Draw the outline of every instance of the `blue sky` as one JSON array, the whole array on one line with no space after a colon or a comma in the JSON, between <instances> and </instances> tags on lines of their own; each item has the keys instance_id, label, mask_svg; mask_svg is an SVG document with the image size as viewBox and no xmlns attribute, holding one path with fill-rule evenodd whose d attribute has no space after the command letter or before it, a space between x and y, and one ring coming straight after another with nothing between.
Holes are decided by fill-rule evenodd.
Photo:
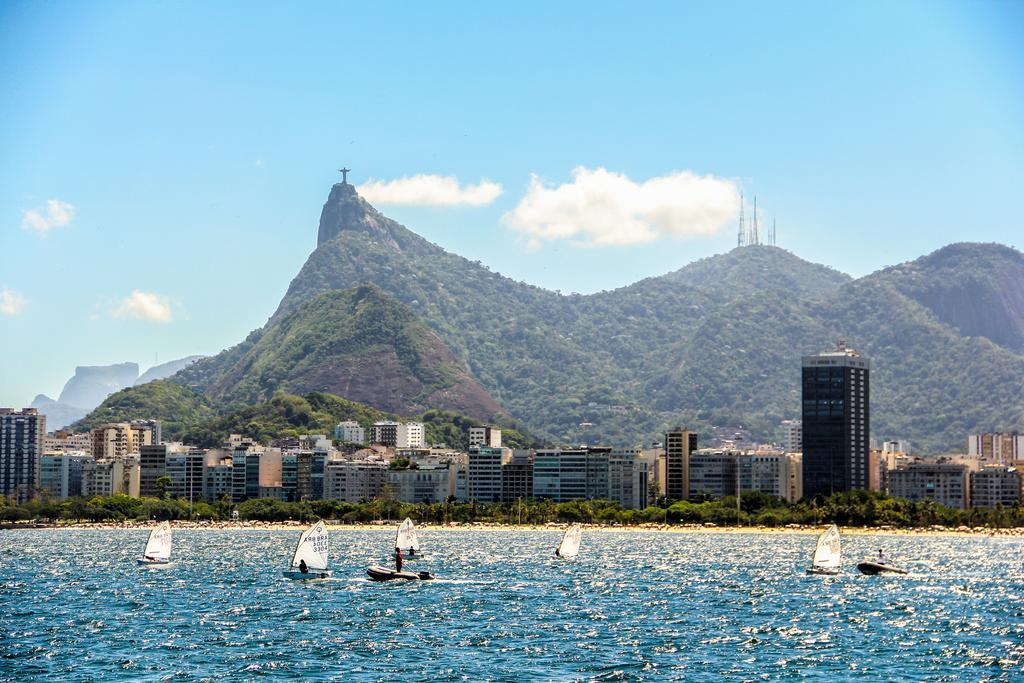
<instances>
[{"instance_id":1,"label":"blue sky","mask_svg":"<svg viewBox=\"0 0 1024 683\"><path fill-rule=\"evenodd\" d=\"M763 221L777 218L779 246L857 276L964 239L1024 246L1020 198L1024 172L1024 4L1011 2L787 3L430 3L65 3L8 1L0 5L0 369L0 405L25 405L40 391L55 396L76 365L136 361L143 367L193 353L214 354L264 323L314 245L319 211L341 164L350 165L354 184L423 174L458 177L459 184L500 183L502 194L486 205L378 207L432 241L516 278L563 291L595 292L672 270L735 245L735 222L716 213L717 230L689 230L687 212L643 238L598 247L585 238L537 237L511 221L536 175L539 189L574 188L574 169L606 170L636 203L658 194L643 183L687 173L757 195Z\"/></svg>"}]
</instances>

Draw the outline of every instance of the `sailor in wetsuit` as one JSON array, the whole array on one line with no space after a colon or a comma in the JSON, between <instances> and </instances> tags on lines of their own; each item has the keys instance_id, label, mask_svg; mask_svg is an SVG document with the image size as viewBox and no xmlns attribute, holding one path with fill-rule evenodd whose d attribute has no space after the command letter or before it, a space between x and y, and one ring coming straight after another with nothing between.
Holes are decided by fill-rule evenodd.
<instances>
[{"instance_id":1,"label":"sailor in wetsuit","mask_svg":"<svg viewBox=\"0 0 1024 683\"><path fill-rule=\"evenodd\" d=\"M303 558L300 562L299 569L302 574L308 573L308 567Z\"/></svg>"}]
</instances>

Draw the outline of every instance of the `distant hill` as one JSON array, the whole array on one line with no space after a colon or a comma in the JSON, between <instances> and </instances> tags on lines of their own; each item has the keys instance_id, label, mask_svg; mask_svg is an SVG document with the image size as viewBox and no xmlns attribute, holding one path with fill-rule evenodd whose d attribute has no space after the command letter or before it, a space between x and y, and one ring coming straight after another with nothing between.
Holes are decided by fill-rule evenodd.
<instances>
[{"instance_id":1,"label":"distant hill","mask_svg":"<svg viewBox=\"0 0 1024 683\"><path fill-rule=\"evenodd\" d=\"M137 386L129 387L111 395L85 417L71 426L74 431L85 431L106 423L154 418L162 420L162 430L165 440L175 440L184 432L215 416L215 411L204 396L184 386L163 380L157 380Z\"/></svg>"},{"instance_id":2,"label":"distant hill","mask_svg":"<svg viewBox=\"0 0 1024 683\"><path fill-rule=\"evenodd\" d=\"M345 291L330 291L302 304L289 314L276 319L230 368L226 369L206 391L211 398L231 404L251 404L267 399L280 390L291 393L330 392L393 413L411 415L433 408L447 409L489 420L504 415L503 409L463 368L443 342L404 306L373 285L364 285Z\"/></svg>"},{"instance_id":3,"label":"distant hill","mask_svg":"<svg viewBox=\"0 0 1024 683\"><path fill-rule=\"evenodd\" d=\"M321 433L332 435L335 424L344 420L355 420L366 427L376 421L415 419L424 422L426 438L430 444L442 444L462 448L468 447L468 427L482 425L481 421L449 411L430 410L412 417L402 417L326 393L312 392L300 397L280 391L268 400L222 413L215 412L206 398L186 387L166 381L157 380L113 394L99 407L74 426L75 431L84 431L105 423L147 418L161 418L164 440L178 440L193 445L212 447L221 445L229 434L236 433L263 442L275 438ZM539 443L509 423L502 423L503 441L511 447L527 447Z\"/></svg>"},{"instance_id":4,"label":"distant hill","mask_svg":"<svg viewBox=\"0 0 1024 683\"><path fill-rule=\"evenodd\" d=\"M373 284L430 328L452 353L455 363L528 428L555 440L633 444L658 438L664 429L683 422L707 430L713 425L744 426L757 438L770 439L779 420L799 416L800 356L825 349L842 337L874 359L872 436L909 439L920 449L934 451L961 448L967 432L983 428L1024 429L1019 387L1024 384L1024 357L1020 349L1022 283L1019 252L996 245L962 245L856 280L772 246L748 246L695 262L672 273L593 295L563 295L506 278L480 264L442 250L376 211L347 184L334 186L322 213L317 247L293 281L271 320L236 347L188 367L173 378L216 397L250 401L266 396L269 389L315 375L312 361L278 366L284 374L263 373L251 360L287 339L289 346L320 354L315 340L290 336L296 312L326 293ZM347 367L348 373L366 365L362 349L336 347L328 354L330 367ZM409 397L422 396L422 390L412 386Z\"/></svg>"},{"instance_id":5,"label":"distant hill","mask_svg":"<svg viewBox=\"0 0 1024 683\"><path fill-rule=\"evenodd\" d=\"M165 379L176 373L182 369L204 357L199 355L191 356L157 365L150 368L135 381L134 385L140 385L151 381Z\"/></svg>"}]
</instances>

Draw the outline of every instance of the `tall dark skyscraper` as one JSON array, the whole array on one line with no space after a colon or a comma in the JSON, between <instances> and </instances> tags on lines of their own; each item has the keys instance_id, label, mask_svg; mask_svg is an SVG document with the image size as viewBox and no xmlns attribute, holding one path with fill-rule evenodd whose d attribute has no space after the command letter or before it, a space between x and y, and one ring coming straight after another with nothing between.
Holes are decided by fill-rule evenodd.
<instances>
[{"instance_id":1,"label":"tall dark skyscraper","mask_svg":"<svg viewBox=\"0 0 1024 683\"><path fill-rule=\"evenodd\" d=\"M803 494L805 498L868 487L868 461L870 426L870 361L840 341L836 350L802 358Z\"/></svg>"},{"instance_id":2,"label":"tall dark skyscraper","mask_svg":"<svg viewBox=\"0 0 1024 683\"><path fill-rule=\"evenodd\" d=\"M673 500L688 500L690 484L689 477L689 463L691 453L697 449L697 433L678 427L665 433L664 447L665 451L665 482L663 495Z\"/></svg>"}]
</instances>

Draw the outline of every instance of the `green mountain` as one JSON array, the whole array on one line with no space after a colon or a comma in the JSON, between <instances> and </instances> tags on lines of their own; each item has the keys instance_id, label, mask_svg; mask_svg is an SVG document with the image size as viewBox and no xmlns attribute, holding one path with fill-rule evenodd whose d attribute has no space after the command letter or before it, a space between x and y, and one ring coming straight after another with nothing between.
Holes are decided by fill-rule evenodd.
<instances>
[{"instance_id":1,"label":"green mountain","mask_svg":"<svg viewBox=\"0 0 1024 683\"><path fill-rule=\"evenodd\" d=\"M162 432L166 440L177 440L185 432L214 417L215 411L206 397L187 387L165 380L156 380L145 384L129 387L110 395L96 408L83 418L71 426L72 431L86 431L105 423L154 418L162 419Z\"/></svg>"},{"instance_id":2,"label":"green mountain","mask_svg":"<svg viewBox=\"0 0 1024 683\"><path fill-rule=\"evenodd\" d=\"M318 243L268 323L237 347L194 364L174 377L216 398L251 400L265 397L268 386L290 386L292 368L303 367L307 377L315 364L274 365L286 374L263 373L246 359L258 348L261 356L284 339L280 326L294 327L293 316L326 293L372 284L405 306L451 350L454 362L529 429L560 441L598 441L627 444L656 439L664 428L684 422L709 431L712 426L747 427L756 438L771 439L778 420L799 416L800 356L825 349L842 337L874 359L872 432L875 438L906 438L923 451L959 448L971 430L1024 428L1019 388L1024 380L1024 358L1018 345L1024 287L1019 252L995 245L956 245L919 260L856 280L772 246L748 246L695 262L675 272L595 295L562 295L501 276L481 264L444 251L374 210L347 184L334 185L322 212ZM348 353L343 347L329 355L339 365ZM356 350L350 364L366 363L362 350ZM417 384L409 396L424 396ZM345 387L330 389L351 398Z\"/></svg>"},{"instance_id":3,"label":"green mountain","mask_svg":"<svg viewBox=\"0 0 1024 683\"><path fill-rule=\"evenodd\" d=\"M206 390L208 398L225 405L253 404L268 399L280 390L290 393L331 392L391 413L411 415L433 408L446 409L490 420L505 414L501 407L465 370L439 338L407 308L373 285L362 285L349 290L324 292L274 320Z\"/></svg>"}]
</instances>

